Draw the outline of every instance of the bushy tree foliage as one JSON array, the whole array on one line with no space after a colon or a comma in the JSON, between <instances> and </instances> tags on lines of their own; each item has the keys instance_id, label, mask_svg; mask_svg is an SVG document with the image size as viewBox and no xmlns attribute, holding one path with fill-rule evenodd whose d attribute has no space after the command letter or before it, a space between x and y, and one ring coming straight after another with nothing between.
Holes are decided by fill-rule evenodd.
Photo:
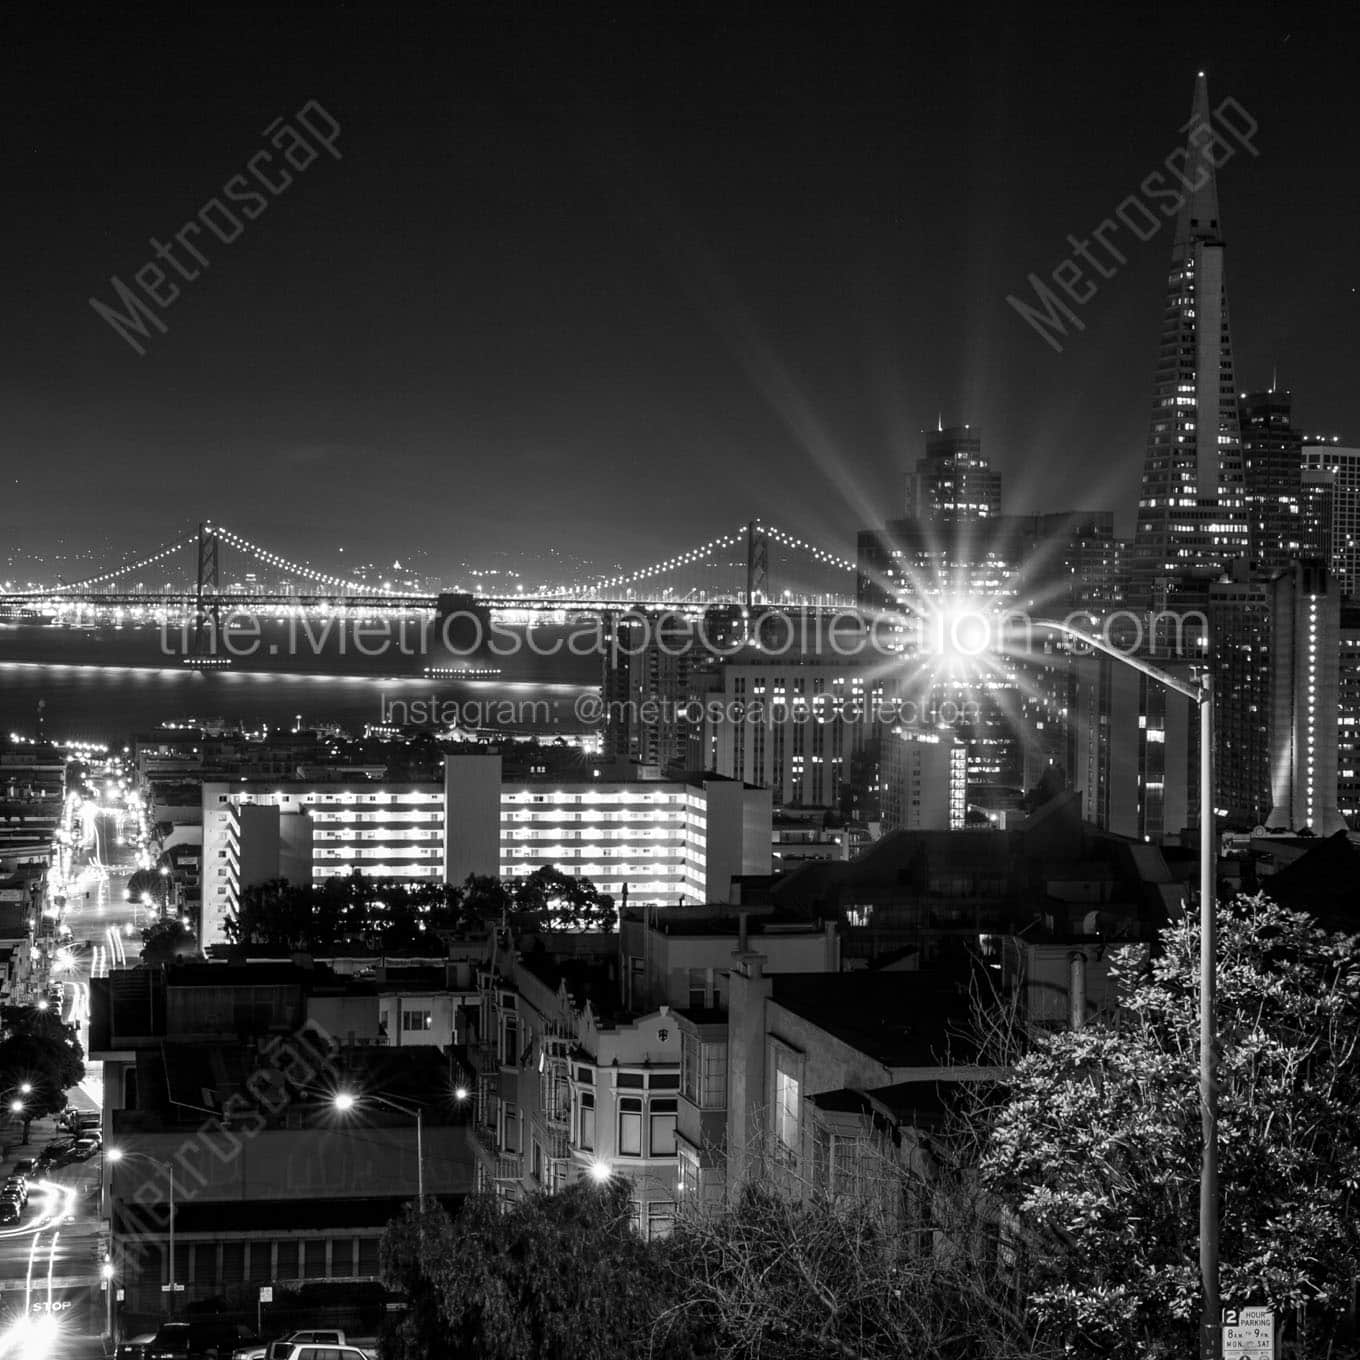
<instances>
[{"instance_id":1,"label":"bushy tree foliage","mask_svg":"<svg viewBox=\"0 0 1360 1360\"><path fill-rule=\"evenodd\" d=\"M1029 1304L1039 1324L1074 1355L1115 1359L1195 1354L1200 1304L1198 1265L1198 1186L1201 1150L1198 993L1199 929L1194 919L1165 930L1158 949L1129 948L1116 955L1115 978L1121 1009L1110 1021L1040 1039L1014 1069L1007 1096L986 1132L982 1171L987 1187L1015 1207L1029 1235ZM1360 947L1355 937L1330 935L1262 898L1240 898L1219 911L1218 1003L1222 1293L1225 1304L1268 1304L1287 1316L1304 1307L1314 1343L1340 1331L1360 1263L1356 1197L1360 1176Z\"/></svg>"},{"instance_id":2,"label":"bushy tree foliage","mask_svg":"<svg viewBox=\"0 0 1360 1360\"><path fill-rule=\"evenodd\" d=\"M385 1281L406 1291L413 1305L393 1341L391 1353L405 1360L442 1356L455 1360L630 1360L650 1354L657 1360L681 1360L691 1353L678 1328L653 1345L653 1332L673 1277L664 1269L665 1250L647 1246L632 1230L627 1184L621 1181L601 1186L581 1181L556 1194L535 1193L505 1209L489 1196L468 1199L455 1220L411 1213L388 1228L381 1254Z\"/></svg>"},{"instance_id":3,"label":"bushy tree foliage","mask_svg":"<svg viewBox=\"0 0 1360 1360\"><path fill-rule=\"evenodd\" d=\"M144 928L140 934L143 942L142 959L148 963L159 963L184 955L197 953L197 939L193 931L183 925L177 917L165 917Z\"/></svg>"},{"instance_id":4,"label":"bushy tree foliage","mask_svg":"<svg viewBox=\"0 0 1360 1360\"><path fill-rule=\"evenodd\" d=\"M226 920L225 929L230 940L287 951L328 952L349 944L384 952L435 948L435 932L485 928L512 920L518 927L554 930L611 930L618 919L611 896L600 893L590 879L569 877L550 865L510 884L488 876L470 876L462 886L433 883L413 884L370 878L357 873L316 884L296 885L280 879L245 889L237 915Z\"/></svg>"},{"instance_id":5,"label":"bushy tree foliage","mask_svg":"<svg viewBox=\"0 0 1360 1360\"><path fill-rule=\"evenodd\" d=\"M0 1010L0 1086L7 1114L9 1102L22 1100L22 1119L26 1131L29 1121L63 1110L67 1103L66 1091L84 1080L83 1053L75 1027L62 1021L54 1010L7 1006ZM24 1084L32 1089L22 1092Z\"/></svg>"},{"instance_id":6,"label":"bushy tree foliage","mask_svg":"<svg viewBox=\"0 0 1360 1360\"><path fill-rule=\"evenodd\" d=\"M729 1208L681 1214L667 1260L679 1299L663 1317L663 1326L680 1317L691 1335L703 1336L720 1360L896 1360L903 1356L930 1356L934 1360L1009 1360L1061 1355L1061 1348L1035 1349L1020 1300L1012 1292L1008 1268L985 1246L995 1227L980 1213L984 1205L963 1181L944 1191L949 1209L939 1202L941 1186L932 1187L937 1222L946 1220L954 1240L936 1245L936 1235L902 1221L897 1212L904 1197L919 1187L906 1167L884 1161L868 1195L830 1197L822 1193L789 1194L787 1185L748 1184Z\"/></svg>"}]
</instances>

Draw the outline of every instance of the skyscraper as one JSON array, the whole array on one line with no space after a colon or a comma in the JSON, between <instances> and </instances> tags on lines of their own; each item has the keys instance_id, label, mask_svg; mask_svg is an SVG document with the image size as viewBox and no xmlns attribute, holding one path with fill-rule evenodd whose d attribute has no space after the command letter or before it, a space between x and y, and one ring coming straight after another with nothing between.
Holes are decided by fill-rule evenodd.
<instances>
[{"instance_id":1,"label":"skyscraper","mask_svg":"<svg viewBox=\"0 0 1360 1360\"><path fill-rule=\"evenodd\" d=\"M1249 540L1248 554L1254 566L1267 573L1282 568L1304 553L1305 527L1302 517L1302 435L1291 423L1292 393L1273 386L1267 391L1241 395L1239 413Z\"/></svg>"},{"instance_id":2,"label":"skyscraper","mask_svg":"<svg viewBox=\"0 0 1360 1360\"><path fill-rule=\"evenodd\" d=\"M1270 733L1270 757L1272 800L1270 825L1293 830L1308 828L1318 835L1330 835L1346 826L1337 808L1340 680L1340 601L1336 581L1321 562L1297 562L1272 580L1270 590L1272 693Z\"/></svg>"},{"instance_id":3,"label":"skyscraper","mask_svg":"<svg viewBox=\"0 0 1360 1360\"><path fill-rule=\"evenodd\" d=\"M936 431L927 433L925 457L919 460L908 482L906 514L934 524L939 529L970 524L980 519L994 518L1001 513L1001 473L993 470L982 453L981 432L968 426L946 428L941 425Z\"/></svg>"},{"instance_id":4,"label":"skyscraper","mask_svg":"<svg viewBox=\"0 0 1360 1360\"><path fill-rule=\"evenodd\" d=\"M1211 137L1205 135L1209 122L1207 84L1201 72L1195 86L1184 173L1186 190L1177 219L1154 384L1153 407L1142 478L1131 571L1131 603L1141 607L1188 577L1211 577L1248 550L1237 398L1224 271L1225 246L1220 226Z\"/></svg>"},{"instance_id":5,"label":"skyscraper","mask_svg":"<svg viewBox=\"0 0 1360 1360\"><path fill-rule=\"evenodd\" d=\"M1354 597L1360 592L1360 448L1340 446L1338 441L1306 441L1303 447L1303 461L1306 475L1318 477L1330 474L1331 506L1331 564L1339 579L1340 589L1345 596Z\"/></svg>"}]
</instances>

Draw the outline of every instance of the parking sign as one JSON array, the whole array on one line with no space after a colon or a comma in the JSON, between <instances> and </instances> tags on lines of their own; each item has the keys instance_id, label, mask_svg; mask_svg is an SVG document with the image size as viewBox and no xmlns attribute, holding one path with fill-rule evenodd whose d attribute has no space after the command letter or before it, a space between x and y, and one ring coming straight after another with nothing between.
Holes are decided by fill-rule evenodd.
<instances>
[{"instance_id":1,"label":"parking sign","mask_svg":"<svg viewBox=\"0 0 1360 1360\"><path fill-rule=\"evenodd\" d=\"M1273 1312L1263 1307L1223 1309L1223 1360L1275 1360L1275 1320Z\"/></svg>"}]
</instances>

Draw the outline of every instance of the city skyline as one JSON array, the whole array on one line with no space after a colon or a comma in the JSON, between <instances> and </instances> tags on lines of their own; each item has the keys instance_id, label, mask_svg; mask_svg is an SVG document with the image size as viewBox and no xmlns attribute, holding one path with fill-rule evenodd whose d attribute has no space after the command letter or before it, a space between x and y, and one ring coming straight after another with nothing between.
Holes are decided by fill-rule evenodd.
<instances>
[{"instance_id":1,"label":"city skyline","mask_svg":"<svg viewBox=\"0 0 1360 1360\"><path fill-rule=\"evenodd\" d=\"M235 61L259 36L241 16L204 53L194 28L166 29L154 48L172 59L154 98L124 100L106 127L90 116L140 32L120 25L104 66L14 20L22 60L18 236L30 268L10 274L5 530L12 552L52 554L105 539L115 557L173 539L178 527L211 516L333 571L332 544L360 560L390 560L417 543L437 576L504 549L506 532L599 564L646 562L755 514L845 552L856 529L896 510L924 431L938 422L979 426L1016 512L1052 507L1113 510L1123 532L1132 528L1169 231L1130 243L1055 353L1007 301L1057 265L1177 147L1195 70L1207 69L1213 102L1231 98L1260 129L1219 174L1240 388L1290 387L1300 428L1353 437L1359 421L1339 338L1356 305L1343 252L1355 206L1325 168L1326 142L1302 131L1319 93L1343 121L1351 90L1324 77L1341 55L1306 28L1188 26L1171 53L1135 26L1111 52L1114 20L1098 21L1087 37L1098 58L1054 46L1042 24L936 28L913 36L859 20L835 29L835 61L824 62L827 28L689 25L641 49L625 23L601 39L486 20L465 26L442 76L423 30L286 16L272 37L285 54L262 73ZM297 180L230 244L190 235L209 263L152 253L271 143L272 120L339 133L292 161ZM174 295L136 351L96 310L156 257ZM1031 89L1030 70L1061 78L1062 97Z\"/></svg>"}]
</instances>

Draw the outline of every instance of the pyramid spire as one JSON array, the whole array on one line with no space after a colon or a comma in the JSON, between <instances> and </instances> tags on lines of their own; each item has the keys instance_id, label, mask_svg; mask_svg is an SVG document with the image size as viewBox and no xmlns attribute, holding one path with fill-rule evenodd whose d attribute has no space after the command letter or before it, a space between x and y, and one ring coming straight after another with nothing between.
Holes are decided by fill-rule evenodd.
<instances>
[{"instance_id":1,"label":"pyramid spire","mask_svg":"<svg viewBox=\"0 0 1360 1360\"><path fill-rule=\"evenodd\" d=\"M1178 216L1173 253L1179 258L1193 241L1221 239L1215 169L1211 153L1218 134L1212 129L1205 71L1199 71L1196 78L1190 120L1182 127L1187 133L1186 155L1182 171L1185 183L1184 198Z\"/></svg>"}]
</instances>

